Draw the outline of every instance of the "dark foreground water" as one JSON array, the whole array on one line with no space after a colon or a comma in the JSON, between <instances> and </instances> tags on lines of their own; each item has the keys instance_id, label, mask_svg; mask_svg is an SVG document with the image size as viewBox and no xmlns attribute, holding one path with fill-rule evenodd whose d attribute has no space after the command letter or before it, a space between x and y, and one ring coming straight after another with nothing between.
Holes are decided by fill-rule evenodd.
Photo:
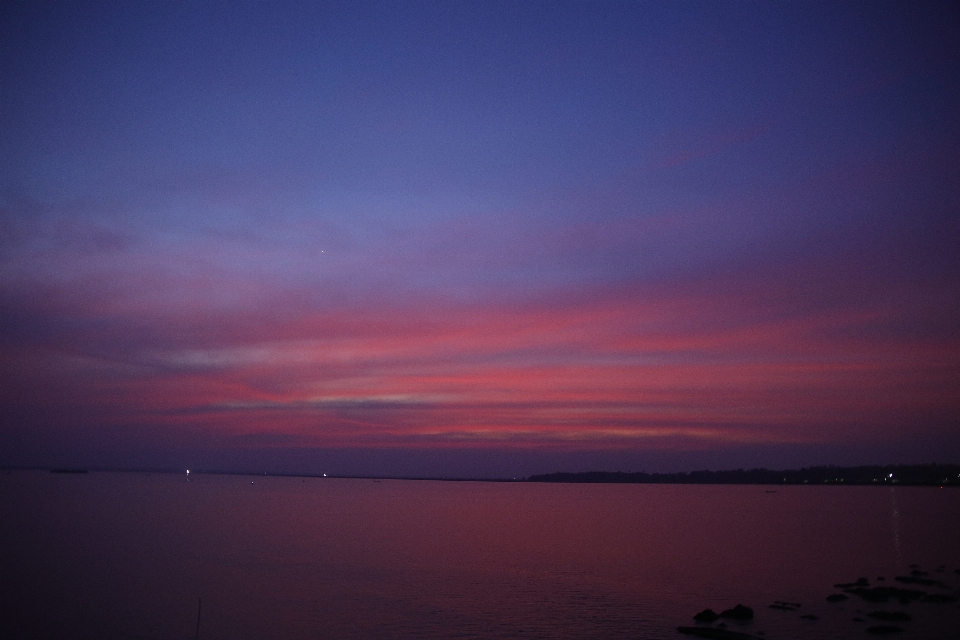
<instances>
[{"instance_id":1,"label":"dark foreground water","mask_svg":"<svg viewBox=\"0 0 960 640\"><path fill-rule=\"evenodd\" d=\"M872 585L908 586L893 579L917 570L950 587L918 587L928 592L956 596L960 573L960 491L934 488L641 485L586 485L279 478L234 476L107 473L73 475L32 472L0 472L0 633L4 637L189 639L195 636L200 599L202 639L338 638L684 638L675 629L707 606L717 611L742 603L756 609L753 622L728 622L728 628L768 638L870 638L866 628L886 624L866 615L878 611L908 613L897 638L960 638L960 606L956 603L869 603L857 597L836 604L825 601L836 583L867 577ZM776 599L802 604L795 612L768 608Z\"/></svg>"}]
</instances>

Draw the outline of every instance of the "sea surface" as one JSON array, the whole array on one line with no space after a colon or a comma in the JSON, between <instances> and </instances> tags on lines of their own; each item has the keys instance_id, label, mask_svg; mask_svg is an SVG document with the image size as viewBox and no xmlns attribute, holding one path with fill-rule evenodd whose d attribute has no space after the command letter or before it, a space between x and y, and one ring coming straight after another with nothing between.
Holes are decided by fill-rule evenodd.
<instances>
[{"instance_id":1,"label":"sea surface","mask_svg":"<svg viewBox=\"0 0 960 640\"><path fill-rule=\"evenodd\" d=\"M960 575L960 490L947 488L687 485L595 485L309 478L191 474L101 473L62 474L34 471L0 471L0 634L7 638L193 639L201 639L394 638L684 638L676 627L695 624L691 616L707 607L719 612L742 602L756 611L752 622L726 621L728 629L769 639L870 638L867 627L888 624L867 616L876 611L908 613L896 638L960 638L960 606L956 603L869 603L851 594L846 602L827 603L833 584L867 578L871 586L910 586L894 579L918 571L947 587L917 587L929 592L956 596ZM769 608L777 600L800 604L791 610Z\"/></svg>"}]
</instances>

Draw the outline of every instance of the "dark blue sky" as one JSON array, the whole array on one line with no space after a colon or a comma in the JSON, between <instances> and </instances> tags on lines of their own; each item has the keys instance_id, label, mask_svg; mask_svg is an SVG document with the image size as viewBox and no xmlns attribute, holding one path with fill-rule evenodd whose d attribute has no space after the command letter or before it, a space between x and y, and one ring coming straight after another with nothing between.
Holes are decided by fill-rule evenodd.
<instances>
[{"instance_id":1,"label":"dark blue sky","mask_svg":"<svg viewBox=\"0 0 960 640\"><path fill-rule=\"evenodd\" d=\"M197 466L376 474L519 475L566 466L631 470L869 462L958 461L960 428L960 17L951 3L235 3L7 3L0 9L0 459L7 465Z\"/></svg>"}]
</instances>

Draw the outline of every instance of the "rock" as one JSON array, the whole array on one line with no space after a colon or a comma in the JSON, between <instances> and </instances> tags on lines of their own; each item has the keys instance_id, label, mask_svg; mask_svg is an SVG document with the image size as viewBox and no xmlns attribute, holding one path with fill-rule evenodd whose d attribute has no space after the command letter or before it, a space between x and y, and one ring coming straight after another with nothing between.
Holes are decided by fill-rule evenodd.
<instances>
[{"instance_id":1,"label":"rock","mask_svg":"<svg viewBox=\"0 0 960 640\"><path fill-rule=\"evenodd\" d=\"M894 580L906 584L914 584L926 586L933 586L941 588L949 588L949 586L940 581L933 579L910 576L895 576Z\"/></svg>"},{"instance_id":2,"label":"rock","mask_svg":"<svg viewBox=\"0 0 960 640\"><path fill-rule=\"evenodd\" d=\"M860 577L856 582L844 583L837 583L833 585L836 588L842 589L859 588L865 588L869 586L868 580L864 577Z\"/></svg>"},{"instance_id":3,"label":"rock","mask_svg":"<svg viewBox=\"0 0 960 640\"><path fill-rule=\"evenodd\" d=\"M754 618L754 610L741 604L737 604L733 609L728 609L721 612L720 617L737 620L748 620Z\"/></svg>"},{"instance_id":4,"label":"rock","mask_svg":"<svg viewBox=\"0 0 960 640\"><path fill-rule=\"evenodd\" d=\"M693 618L696 622L707 623L711 623L718 619L719 615L712 610L708 608L696 614Z\"/></svg>"},{"instance_id":5,"label":"rock","mask_svg":"<svg viewBox=\"0 0 960 640\"><path fill-rule=\"evenodd\" d=\"M957 602L957 597L952 595L944 594L931 594L924 596L921 600L922 602L944 604Z\"/></svg>"},{"instance_id":6,"label":"rock","mask_svg":"<svg viewBox=\"0 0 960 640\"><path fill-rule=\"evenodd\" d=\"M909 621L913 618L908 614L901 612L875 611L867 614L869 617L886 622L900 622Z\"/></svg>"},{"instance_id":7,"label":"rock","mask_svg":"<svg viewBox=\"0 0 960 640\"><path fill-rule=\"evenodd\" d=\"M715 640L758 640L759 637L739 632L713 627L682 627L677 627L677 631L683 634L688 635Z\"/></svg>"},{"instance_id":8,"label":"rock","mask_svg":"<svg viewBox=\"0 0 960 640\"><path fill-rule=\"evenodd\" d=\"M893 587L876 587L872 588L854 588L846 589L847 592L856 595L869 602L881 603L886 602L891 598L895 598L902 602L908 602L922 598L927 594L923 591Z\"/></svg>"},{"instance_id":9,"label":"rock","mask_svg":"<svg viewBox=\"0 0 960 640\"><path fill-rule=\"evenodd\" d=\"M848 596L841 594L831 594L825 599L829 602L839 602L843 601L848 600Z\"/></svg>"},{"instance_id":10,"label":"rock","mask_svg":"<svg viewBox=\"0 0 960 640\"><path fill-rule=\"evenodd\" d=\"M877 625L879 626L868 627L865 632L877 635L886 635L890 634L899 633L903 631L903 629L899 627L892 625Z\"/></svg>"}]
</instances>

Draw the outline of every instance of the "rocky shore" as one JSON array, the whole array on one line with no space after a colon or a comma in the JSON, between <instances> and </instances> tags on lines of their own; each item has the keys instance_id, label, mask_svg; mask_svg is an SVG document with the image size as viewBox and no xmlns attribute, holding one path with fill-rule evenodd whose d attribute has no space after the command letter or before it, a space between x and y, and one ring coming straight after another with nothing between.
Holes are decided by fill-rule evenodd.
<instances>
[{"instance_id":1,"label":"rocky shore","mask_svg":"<svg viewBox=\"0 0 960 640\"><path fill-rule=\"evenodd\" d=\"M895 576L891 579L881 576L871 580L862 576L853 581L834 583L833 592L825 595L824 599L831 607L843 607L850 601L864 605L862 608L844 609L833 613L847 614L854 628L866 635L883 636L910 633L913 622L924 616L936 615L938 606L958 607L960 602L960 570L940 566L932 571L923 570L917 565L912 565L909 574ZM717 640L772 640L763 629L754 628L754 609L741 603L718 613L707 607L691 617L695 624L676 627L679 634ZM786 615L795 614L798 622L813 623L819 620L819 616L803 612L803 603L775 600L766 607Z\"/></svg>"}]
</instances>

